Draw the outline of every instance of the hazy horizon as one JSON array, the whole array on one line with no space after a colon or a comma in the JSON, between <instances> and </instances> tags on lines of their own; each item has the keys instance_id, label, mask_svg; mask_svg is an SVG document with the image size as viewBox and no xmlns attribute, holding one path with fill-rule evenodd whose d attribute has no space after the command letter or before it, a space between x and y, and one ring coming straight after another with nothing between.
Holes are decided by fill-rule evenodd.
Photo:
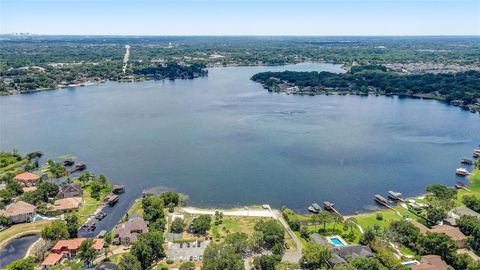
<instances>
[{"instance_id":1,"label":"hazy horizon","mask_svg":"<svg viewBox=\"0 0 480 270\"><path fill-rule=\"evenodd\" d=\"M56 0L0 0L1 25L0 33L30 33L40 35L98 35L121 36L476 36L480 35L480 2L472 0L455 1L451 0L399 0L361 0L357 1L345 0L336 1L328 0L313 1L309 0L292 1L288 0L262 0L258 1L246 0L182 0L178 1L164 0L122 1L102 0L98 1Z\"/></svg>"}]
</instances>

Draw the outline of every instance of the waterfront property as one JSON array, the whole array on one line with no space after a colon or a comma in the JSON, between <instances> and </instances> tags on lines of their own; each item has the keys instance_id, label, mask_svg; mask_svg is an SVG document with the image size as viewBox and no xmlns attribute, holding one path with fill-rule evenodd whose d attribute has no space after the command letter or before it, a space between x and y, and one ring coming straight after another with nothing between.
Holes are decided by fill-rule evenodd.
<instances>
[{"instance_id":1,"label":"waterfront property","mask_svg":"<svg viewBox=\"0 0 480 270\"><path fill-rule=\"evenodd\" d=\"M13 224L19 223L30 222L33 218L36 213L36 207L28 203L21 201L17 201L19 202L12 203L6 206L5 209L1 209L0 212L0 216L4 216L10 218Z\"/></svg>"},{"instance_id":2,"label":"waterfront property","mask_svg":"<svg viewBox=\"0 0 480 270\"><path fill-rule=\"evenodd\" d=\"M445 270L449 269L449 267L447 263L439 256L435 255L427 255L421 257L421 263L416 265L412 265L412 270Z\"/></svg>"},{"instance_id":3,"label":"waterfront property","mask_svg":"<svg viewBox=\"0 0 480 270\"><path fill-rule=\"evenodd\" d=\"M140 235L144 233L148 232L148 222L145 221L138 218L135 218L119 224L115 228L115 233L114 237L113 242L118 245L122 244L123 245L129 245L135 243Z\"/></svg>"},{"instance_id":4,"label":"waterfront property","mask_svg":"<svg viewBox=\"0 0 480 270\"><path fill-rule=\"evenodd\" d=\"M466 243L467 237L456 227L455 227L448 225L437 225L432 227L431 229L420 223L416 221L412 221L412 224L419 229L421 234L426 234L429 232L440 233L444 234L448 236L454 240L458 247L462 248L466 247Z\"/></svg>"},{"instance_id":5,"label":"waterfront property","mask_svg":"<svg viewBox=\"0 0 480 270\"><path fill-rule=\"evenodd\" d=\"M78 197L82 197L83 195L83 190L80 184L76 183L70 183L72 184L67 184L62 187L57 197L62 198Z\"/></svg>"},{"instance_id":6,"label":"waterfront property","mask_svg":"<svg viewBox=\"0 0 480 270\"><path fill-rule=\"evenodd\" d=\"M84 238L74 238L76 239L64 240L59 240L52 249L51 252L44 260L41 264L42 268L46 269L52 266L60 263L63 258L71 258L75 257L81 244L88 239ZM92 246L97 252L103 248L104 244L104 239L95 239Z\"/></svg>"},{"instance_id":7,"label":"waterfront property","mask_svg":"<svg viewBox=\"0 0 480 270\"><path fill-rule=\"evenodd\" d=\"M345 240L343 240L340 236L336 235L334 236L329 236L325 238L329 241L327 242L331 243L334 246L346 246L348 245Z\"/></svg>"},{"instance_id":8,"label":"waterfront property","mask_svg":"<svg viewBox=\"0 0 480 270\"><path fill-rule=\"evenodd\" d=\"M38 175L33 173L28 172L24 172L24 173L19 174L14 177L14 180L23 185L27 187L29 187L36 186L41 178L42 177Z\"/></svg>"},{"instance_id":9,"label":"waterfront property","mask_svg":"<svg viewBox=\"0 0 480 270\"><path fill-rule=\"evenodd\" d=\"M347 246L337 246L333 247L332 257L329 262L333 265L344 263L345 263L350 260L360 257L370 257L374 256L374 254L372 250L367 246L361 245L351 245Z\"/></svg>"},{"instance_id":10,"label":"waterfront property","mask_svg":"<svg viewBox=\"0 0 480 270\"><path fill-rule=\"evenodd\" d=\"M472 154L472 147L468 142L480 141L478 116L432 100L415 100L396 97L339 95L317 96L272 95L262 90L261 85L248 80L252 75L261 71L306 70L342 72L340 65L322 64L303 64L271 67L234 67L210 69L208 77L190 81L151 81L132 84L110 82L76 89L40 92L29 95L13 95L0 98L3 116L2 149L22 148L35 149L40 141L52 157L64 155L66 149L87 162L93 171L106 167L110 178L121 180L127 190L108 219L111 227L119 220L129 205L145 188L164 186L190 195L189 203L201 207L229 207L267 202L277 209L283 204L297 211L306 211L306 207L313 202L332 201L341 213L347 215L373 208L371 196L391 190L399 190L407 197L419 194L432 179L439 179L443 184L452 183L446 175L452 176L460 157ZM44 122L57 123L48 136L44 133L16 135L16 130L41 130ZM99 133L84 132L80 137L74 135L80 124L89 122L89 128ZM138 136L138 130L150 130L149 134L161 134L153 140L147 136ZM16 114L22 104L32 104L32 110ZM53 105L53 100L73 106L66 110ZM384 169L367 170L373 163ZM132 166L132 156L142 167ZM210 125L199 125L198 116ZM141 111L134 104L144 104ZM232 188L238 191L225 196ZM437 119L448 119L448 125ZM300 174L303 183L296 183ZM157 153L165 153L160 160ZM358 134L369 134L367 139ZM172 121L173 115L181 121ZM97 134L109 134L108 138ZM340 198L340 194L352 194ZM424 127L431 127L434 133ZM105 106L99 107L97 101Z\"/></svg>"},{"instance_id":11,"label":"waterfront property","mask_svg":"<svg viewBox=\"0 0 480 270\"><path fill-rule=\"evenodd\" d=\"M79 209L82 203L82 197L70 197L62 199L56 200L52 206L51 211L58 214L74 211L80 210Z\"/></svg>"}]
</instances>

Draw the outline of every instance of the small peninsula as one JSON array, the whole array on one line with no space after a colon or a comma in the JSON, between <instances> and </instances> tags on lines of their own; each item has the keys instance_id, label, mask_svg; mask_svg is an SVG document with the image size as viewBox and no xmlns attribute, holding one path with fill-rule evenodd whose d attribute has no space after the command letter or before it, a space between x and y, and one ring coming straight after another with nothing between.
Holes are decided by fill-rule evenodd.
<instances>
[{"instance_id":1,"label":"small peninsula","mask_svg":"<svg viewBox=\"0 0 480 270\"><path fill-rule=\"evenodd\" d=\"M427 98L445 101L453 105L462 107L473 112L480 112L480 71L470 71L454 73L424 74L399 74L381 65L366 65L364 66L353 66L347 73L315 72L296 72L292 71L274 72L263 72L255 74L251 79L262 84L267 89L272 92L281 92L295 94L327 94L332 93L369 95L367 94L384 95L396 95Z\"/></svg>"}]
</instances>

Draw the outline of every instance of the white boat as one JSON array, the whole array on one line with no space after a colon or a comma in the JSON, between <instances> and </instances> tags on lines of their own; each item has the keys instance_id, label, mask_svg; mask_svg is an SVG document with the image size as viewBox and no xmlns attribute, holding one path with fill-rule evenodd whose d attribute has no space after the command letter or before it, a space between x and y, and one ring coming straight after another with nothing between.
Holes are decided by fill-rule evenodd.
<instances>
[{"instance_id":1,"label":"white boat","mask_svg":"<svg viewBox=\"0 0 480 270\"><path fill-rule=\"evenodd\" d=\"M460 168L456 169L456 174L461 176L465 176L470 174L469 171L464 168Z\"/></svg>"}]
</instances>

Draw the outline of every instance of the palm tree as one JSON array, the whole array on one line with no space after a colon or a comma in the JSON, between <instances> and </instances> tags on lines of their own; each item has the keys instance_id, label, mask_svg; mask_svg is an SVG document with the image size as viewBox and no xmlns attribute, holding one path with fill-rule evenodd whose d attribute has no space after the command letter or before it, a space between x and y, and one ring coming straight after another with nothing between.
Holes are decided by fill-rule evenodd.
<instances>
[{"instance_id":1,"label":"palm tree","mask_svg":"<svg viewBox=\"0 0 480 270\"><path fill-rule=\"evenodd\" d=\"M355 217L350 217L346 219L345 222L349 227L350 228L350 232L354 231L353 230L353 227L357 225L357 221Z\"/></svg>"},{"instance_id":2,"label":"palm tree","mask_svg":"<svg viewBox=\"0 0 480 270\"><path fill-rule=\"evenodd\" d=\"M343 217L337 213L332 213L333 227L334 232L336 228L336 224L339 223L343 222Z\"/></svg>"},{"instance_id":3,"label":"palm tree","mask_svg":"<svg viewBox=\"0 0 480 270\"><path fill-rule=\"evenodd\" d=\"M323 210L318 214L318 218L321 224L322 222L323 226L324 231L326 231L326 224L332 221L332 216L330 212Z\"/></svg>"}]
</instances>

